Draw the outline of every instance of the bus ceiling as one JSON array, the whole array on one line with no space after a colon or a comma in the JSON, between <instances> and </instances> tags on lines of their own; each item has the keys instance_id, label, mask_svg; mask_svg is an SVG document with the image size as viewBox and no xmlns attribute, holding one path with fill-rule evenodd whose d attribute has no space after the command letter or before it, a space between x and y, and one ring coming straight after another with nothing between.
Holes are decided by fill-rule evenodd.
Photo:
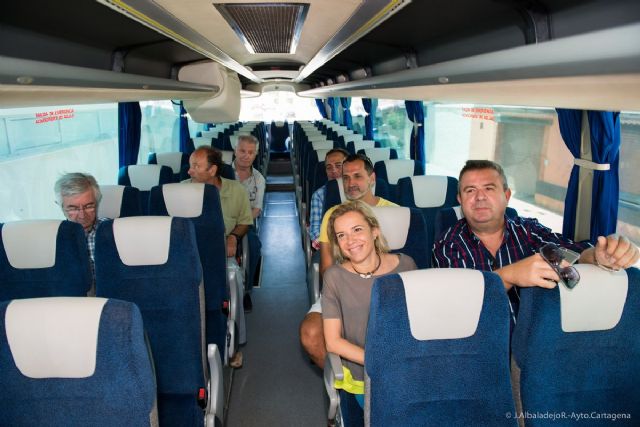
<instances>
[{"instance_id":1,"label":"bus ceiling","mask_svg":"<svg viewBox=\"0 0 640 427\"><path fill-rule=\"evenodd\" d=\"M455 102L531 105L597 109L640 109L640 2L633 0L453 0L443 1L377 0L310 0L303 2L191 0L187 3L170 0L72 0L54 3L42 0L27 0L4 4L0 24L3 42L0 46L0 107L42 105L50 99L59 102L107 102L170 98L190 100L192 105L203 105L219 97L218 104L274 90L289 90L308 97L351 96ZM238 86L221 84L219 79L182 71L212 60L222 65L211 72L237 75Z\"/></svg>"}]
</instances>

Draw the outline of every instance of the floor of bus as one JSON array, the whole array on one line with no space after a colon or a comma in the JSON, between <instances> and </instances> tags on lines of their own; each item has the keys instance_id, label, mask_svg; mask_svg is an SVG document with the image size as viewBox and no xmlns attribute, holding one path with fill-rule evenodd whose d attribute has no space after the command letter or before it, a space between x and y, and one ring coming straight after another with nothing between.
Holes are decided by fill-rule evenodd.
<instances>
[{"instance_id":1,"label":"floor of bus","mask_svg":"<svg viewBox=\"0 0 640 427\"><path fill-rule=\"evenodd\" d=\"M299 344L298 327L309 306L307 292L305 266L295 200L294 191L269 191L274 188L281 189L292 186L292 176L268 175L267 180L267 190L260 232L262 244L263 268L260 288L254 288L252 295L253 311L247 314L247 344L241 348L244 363L242 368L231 372L231 387L226 415L226 427L277 425L284 426L327 426L325 395L321 371L310 363Z\"/></svg>"}]
</instances>

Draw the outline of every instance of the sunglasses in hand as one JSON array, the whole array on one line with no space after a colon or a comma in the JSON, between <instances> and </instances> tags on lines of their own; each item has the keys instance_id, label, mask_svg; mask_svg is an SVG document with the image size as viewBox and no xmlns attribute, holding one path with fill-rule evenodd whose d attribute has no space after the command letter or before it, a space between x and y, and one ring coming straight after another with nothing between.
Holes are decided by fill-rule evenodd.
<instances>
[{"instance_id":1,"label":"sunglasses in hand","mask_svg":"<svg viewBox=\"0 0 640 427\"><path fill-rule=\"evenodd\" d=\"M577 270L572 266L578 259L580 255L577 253L568 249L560 247L552 243L546 243L540 250L540 255L553 269L558 275L563 285L569 289L573 289L580 281L580 276ZM567 262L568 266L562 266L563 261Z\"/></svg>"}]
</instances>

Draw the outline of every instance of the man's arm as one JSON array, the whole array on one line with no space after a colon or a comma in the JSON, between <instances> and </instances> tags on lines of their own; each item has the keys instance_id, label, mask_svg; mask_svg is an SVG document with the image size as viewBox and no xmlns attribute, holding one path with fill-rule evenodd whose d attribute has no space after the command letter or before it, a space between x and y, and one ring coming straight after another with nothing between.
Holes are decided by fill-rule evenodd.
<instances>
[{"instance_id":1,"label":"man's arm","mask_svg":"<svg viewBox=\"0 0 640 427\"><path fill-rule=\"evenodd\" d=\"M227 257L233 257L236 255L238 244L244 235L248 232L249 226L244 224L237 224L234 228L226 238Z\"/></svg>"},{"instance_id":2,"label":"man's arm","mask_svg":"<svg viewBox=\"0 0 640 427\"><path fill-rule=\"evenodd\" d=\"M578 262L583 263L595 264L608 269L618 270L628 268L637 263L640 256L640 252L637 247L633 244L625 237L613 234L606 237L602 236L598 237L595 247L589 248L582 252Z\"/></svg>"},{"instance_id":3,"label":"man's arm","mask_svg":"<svg viewBox=\"0 0 640 427\"><path fill-rule=\"evenodd\" d=\"M324 195L323 186L312 194L310 210L309 217L309 234L310 238L315 249L319 249L319 244L318 240L320 233L320 228L322 220L322 212L324 199Z\"/></svg>"},{"instance_id":4,"label":"man's arm","mask_svg":"<svg viewBox=\"0 0 640 427\"><path fill-rule=\"evenodd\" d=\"M319 267L321 276L331 265L335 264L332 255L330 245L329 243L320 242L320 263Z\"/></svg>"},{"instance_id":5,"label":"man's arm","mask_svg":"<svg viewBox=\"0 0 640 427\"><path fill-rule=\"evenodd\" d=\"M500 276L504 284L505 289L508 290L514 286L525 287L530 287L537 286L545 288L554 288L560 279L555 271L539 254L535 254L524 259L493 271Z\"/></svg>"}]
</instances>

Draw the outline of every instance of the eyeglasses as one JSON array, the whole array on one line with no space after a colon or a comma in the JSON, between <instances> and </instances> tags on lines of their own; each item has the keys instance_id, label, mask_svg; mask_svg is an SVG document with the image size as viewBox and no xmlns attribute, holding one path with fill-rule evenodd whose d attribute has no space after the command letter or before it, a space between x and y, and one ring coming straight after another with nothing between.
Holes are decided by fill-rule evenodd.
<instances>
[{"instance_id":1,"label":"eyeglasses","mask_svg":"<svg viewBox=\"0 0 640 427\"><path fill-rule=\"evenodd\" d=\"M82 211L86 213L91 213L95 211L96 209L96 205L95 203L91 203L86 205L78 207L79 206L72 206L66 207L63 209L67 214L72 215L76 215L80 213L80 211Z\"/></svg>"},{"instance_id":2,"label":"eyeglasses","mask_svg":"<svg viewBox=\"0 0 640 427\"><path fill-rule=\"evenodd\" d=\"M576 268L572 266L579 258L580 254L565 248L561 248L554 244L548 243L543 246L540 250L540 254L545 261L551 266L558 275L562 283L569 289L573 289L580 281L580 276ZM565 267L561 267L562 261L566 261L570 265Z\"/></svg>"}]
</instances>

